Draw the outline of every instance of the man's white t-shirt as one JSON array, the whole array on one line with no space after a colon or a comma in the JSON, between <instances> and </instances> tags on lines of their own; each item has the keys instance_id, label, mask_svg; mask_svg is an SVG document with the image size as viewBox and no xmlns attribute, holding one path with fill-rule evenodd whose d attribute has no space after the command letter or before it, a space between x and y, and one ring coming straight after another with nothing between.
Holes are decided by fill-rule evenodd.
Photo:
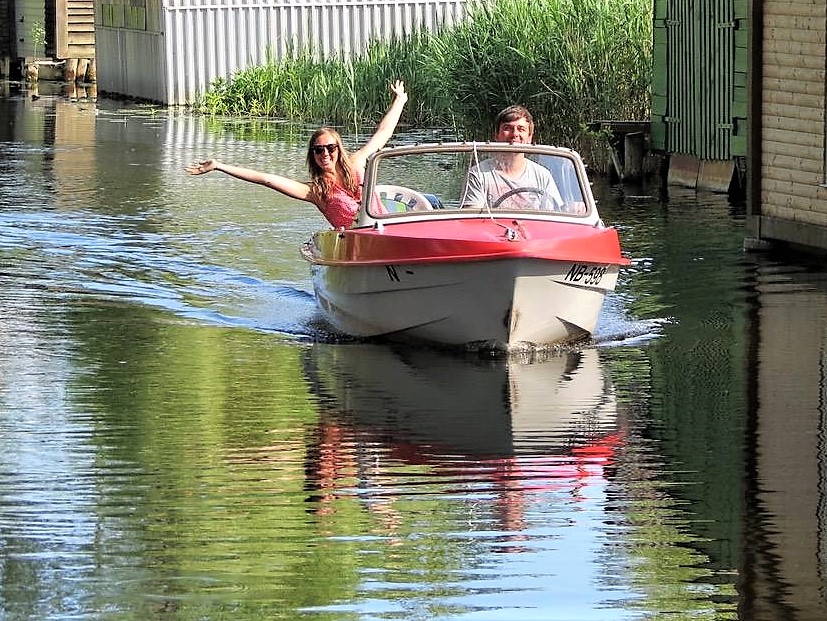
<instances>
[{"instance_id":1,"label":"man's white t-shirt","mask_svg":"<svg viewBox=\"0 0 827 621\"><path fill-rule=\"evenodd\" d=\"M501 202L496 208L511 209L536 210L542 209L562 210L564 202L550 171L532 160L526 159L524 169L521 175L515 179L506 176L497 169L496 162L493 157L470 169L463 201L464 205L477 207L488 206L493 207L499 198L511 190L525 188L523 192L516 192Z\"/></svg>"}]
</instances>

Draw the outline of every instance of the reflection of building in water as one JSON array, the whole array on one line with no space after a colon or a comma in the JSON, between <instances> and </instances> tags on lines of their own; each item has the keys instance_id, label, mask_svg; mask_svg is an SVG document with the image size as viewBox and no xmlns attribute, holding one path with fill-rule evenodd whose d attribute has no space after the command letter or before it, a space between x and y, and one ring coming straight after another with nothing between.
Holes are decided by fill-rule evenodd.
<instances>
[{"instance_id":1,"label":"reflection of building in water","mask_svg":"<svg viewBox=\"0 0 827 621\"><path fill-rule=\"evenodd\" d=\"M96 192L95 175L90 175L88 171L93 171L97 168L96 153L96 116L92 104L88 107L78 106L64 100L58 100L55 105L54 138L55 149L53 164L53 170L55 186L55 198L58 206L65 204L77 206L79 197L87 193L91 198ZM69 87L77 94L78 86Z\"/></svg>"},{"instance_id":2,"label":"reflection of building in water","mask_svg":"<svg viewBox=\"0 0 827 621\"><path fill-rule=\"evenodd\" d=\"M759 294L754 317L753 371L755 379L753 399L750 408L754 426L754 480L749 491L744 533L747 553L743 563L745 589L741 618L752 621L790 619L822 619L827 609L827 543L827 400L827 286L808 278L807 274L780 274L775 269L759 277L757 287Z\"/></svg>"},{"instance_id":3,"label":"reflection of building in water","mask_svg":"<svg viewBox=\"0 0 827 621\"><path fill-rule=\"evenodd\" d=\"M9 108L10 122L8 126L9 135L3 138L9 142L39 146L28 150L19 159L25 164L20 172L24 178L19 187L42 188L49 196L35 196L30 191L16 204L25 206L28 200L36 201L35 207L44 207L53 203L59 207L67 203L76 203L79 193L92 193L96 191L95 175L88 173L96 169L96 117L94 104L83 106L67 100L63 95L63 85L45 84L28 93L34 95ZM80 87L72 85L71 89L77 94Z\"/></svg>"},{"instance_id":4,"label":"reflection of building in water","mask_svg":"<svg viewBox=\"0 0 827 621\"><path fill-rule=\"evenodd\" d=\"M549 492L577 501L587 486L604 479L604 468L611 466L624 431L618 415L611 382L606 378L597 350L557 354L544 361L526 364L511 360L467 360L424 348L397 348L381 345L315 345L307 351L306 377L324 406L317 435L319 446L308 454L306 490L317 512L330 515L338 498L355 496L393 533L403 519L395 506L411 493L424 493L418 477L426 477L435 496L474 489L487 498L484 505L487 520L495 520L502 531L521 531L528 497Z\"/></svg>"}]
</instances>

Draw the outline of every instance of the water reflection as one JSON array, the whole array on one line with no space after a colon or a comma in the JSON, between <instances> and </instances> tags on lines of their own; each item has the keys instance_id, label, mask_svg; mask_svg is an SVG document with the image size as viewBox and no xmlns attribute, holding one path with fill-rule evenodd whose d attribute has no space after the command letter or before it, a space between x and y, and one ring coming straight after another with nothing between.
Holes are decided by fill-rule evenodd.
<instances>
[{"instance_id":1,"label":"water reflection","mask_svg":"<svg viewBox=\"0 0 827 621\"><path fill-rule=\"evenodd\" d=\"M745 592L741 608L742 618L759 621L781 619L819 619L827 608L827 424L827 275L820 264L797 266L766 261L755 272L756 299L751 314L751 343L749 363L755 371L750 393L750 421L752 476L748 477L742 587Z\"/></svg>"},{"instance_id":2,"label":"water reflection","mask_svg":"<svg viewBox=\"0 0 827 621\"><path fill-rule=\"evenodd\" d=\"M305 374L322 407L315 449L308 453L307 482L311 510L332 519L353 501L367 513L369 525L358 540L364 551L395 549L396 563L381 556L364 564L359 597L335 610L365 613L381 603L397 602L401 593L416 594L419 611L451 610L453 618L473 617L472 611L498 610L502 618L521 618L519 611L533 608L540 592L544 602L554 601L578 583L608 584L622 579L623 554L609 552L601 541L615 529L607 523L606 490L617 452L625 440L625 424L596 349L563 353L532 361L466 359L424 348L360 344L332 346L319 344L305 351ZM617 588L587 592L574 588L572 605L597 611L632 595ZM422 554L445 550L439 572ZM603 618L623 618L619 608L614 613L604 609ZM404 618L389 608L387 618Z\"/></svg>"},{"instance_id":3,"label":"water reflection","mask_svg":"<svg viewBox=\"0 0 827 621\"><path fill-rule=\"evenodd\" d=\"M436 350L388 345L355 344L341 347L319 346L308 350L308 376L314 389L338 416L347 418L353 426L389 439L419 446L421 460L430 452L494 458L516 456L571 454L572 450L586 450L595 443L616 441L621 428L611 383L600 363L597 349L546 354L541 360L522 361L517 357L494 360L456 357Z\"/></svg>"},{"instance_id":4,"label":"water reflection","mask_svg":"<svg viewBox=\"0 0 827 621\"><path fill-rule=\"evenodd\" d=\"M743 253L741 212L722 197L678 190L663 194L595 184L604 218L618 225L633 262L605 307L594 347L531 361L466 359L425 349L362 343L333 344L315 322L307 272L296 250L320 222L302 206L239 184L188 182L182 164L208 153L301 176L304 129L262 122L252 137L251 124L45 94L35 98L17 92L0 99L0 208L0 619L92 619L346 619L713 619L821 621L827 604L827 388L827 273L822 262Z\"/></svg>"}]
</instances>

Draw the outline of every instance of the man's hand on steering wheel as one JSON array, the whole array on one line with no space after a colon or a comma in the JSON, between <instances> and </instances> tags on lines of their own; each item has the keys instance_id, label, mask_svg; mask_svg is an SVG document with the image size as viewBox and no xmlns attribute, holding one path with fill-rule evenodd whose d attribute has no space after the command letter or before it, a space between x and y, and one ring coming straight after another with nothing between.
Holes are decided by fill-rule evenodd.
<instances>
[{"instance_id":1,"label":"man's hand on steering wheel","mask_svg":"<svg viewBox=\"0 0 827 621\"><path fill-rule=\"evenodd\" d=\"M534 187L517 187L519 188L514 188L500 195L490 206L491 209L496 209L507 199L515 195L525 193L530 193L539 197L541 201L546 197L546 193L543 189Z\"/></svg>"}]
</instances>

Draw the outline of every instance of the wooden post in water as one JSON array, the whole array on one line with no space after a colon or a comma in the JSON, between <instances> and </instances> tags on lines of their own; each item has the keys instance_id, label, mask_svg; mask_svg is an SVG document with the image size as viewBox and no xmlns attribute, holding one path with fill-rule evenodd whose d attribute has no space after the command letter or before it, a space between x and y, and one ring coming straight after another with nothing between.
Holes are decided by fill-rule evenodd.
<instances>
[{"instance_id":1,"label":"wooden post in water","mask_svg":"<svg viewBox=\"0 0 827 621\"><path fill-rule=\"evenodd\" d=\"M89 65L89 59L82 58L84 59L78 59L78 66L76 80L82 82L86 82L88 78L86 78Z\"/></svg>"},{"instance_id":2,"label":"wooden post in water","mask_svg":"<svg viewBox=\"0 0 827 621\"><path fill-rule=\"evenodd\" d=\"M645 136L643 132L631 132L624 135L624 168L623 177L627 180L640 180L643 176L645 148Z\"/></svg>"},{"instance_id":3,"label":"wooden post in water","mask_svg":"<svg viewBox=\"0 0 827 621\"><path fill-rule=\"evenodd\" d=\"M606 173L610 174L614 172L621 183L625 181L639 181L645 177L647 170L647 152L650 123L645 121L596 120L589 123L589 130L596 132L607 132L609 137L608 141L610 150Z\"/></svg>"},{"instance_id":4,"label":"wooden post in water","mask_svg":"<svg viewBox=\"0 0 827 621\"><path fill-rule=\"evenodd\" d=\"M73 83L76 81L77 77L78 60L73 58L65 60L64 79L66 82Z\"/></svg>"}]
</instances>

